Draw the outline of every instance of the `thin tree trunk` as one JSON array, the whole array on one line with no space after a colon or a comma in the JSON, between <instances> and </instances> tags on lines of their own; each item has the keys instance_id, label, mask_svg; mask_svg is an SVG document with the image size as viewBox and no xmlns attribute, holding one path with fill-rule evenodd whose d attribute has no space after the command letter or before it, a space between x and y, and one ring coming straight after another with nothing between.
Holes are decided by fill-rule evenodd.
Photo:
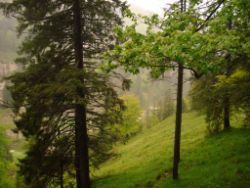
<instances>
[{"instance_id":1,"label":"thin tree trunk","mask_svg":"<svg viewBox=\"0 0 250 188\"><path fill-rule=\"evenodd\" d=\"M75 108L75 160L76 176L77 188L90 188L89 165L88 142L87 124L86 117L86 104L77 104ZM74 0L73 8L74 20L74 37L75 55L75 59L76 65L79 70L84 70L83 53L83 48L82 44L83 42L82 33L82 29L81 16L82 18L81 9L81 5L80 0ZM77 92L78 96L84 101L85 95L82 87L78 87ZM84 78L80 77L81 84L84 86Z\"/></svg>"},{"instance_id":2,"label":"thin tree trunk","mask_svg":"<svg viewBox=\"0 0 250 188\"><path fill-rule=\"evenodd\" d=\"M176 117L175 137L174 144L174 150L173 169L173 179L178 179L178 167L180 159L180 147L181 133L182 115L182 104L183 86L183 65L179 64L178 71L178 81L177 98Z\"/></svg>"},{"instance_id":3,"label":"thin tree trunk","mask_svg":"<svg viewBox=\"0 0 250 188\"><path fill-rule=\"evenodd\" d=\"M178 179L179 175L178 170L180 158L180 151L181 133L182 117L182 113L183 99L182 101L183 95L183 78L184 70L183 65L179 63L178 66L178 78L177 95L176 114L176 123L175 132L174 149L173 168L173 179ZM186 0L182 0L180 1L181 5L181 10L183 13L186 9Z\"/></svg>"}]
</instances>

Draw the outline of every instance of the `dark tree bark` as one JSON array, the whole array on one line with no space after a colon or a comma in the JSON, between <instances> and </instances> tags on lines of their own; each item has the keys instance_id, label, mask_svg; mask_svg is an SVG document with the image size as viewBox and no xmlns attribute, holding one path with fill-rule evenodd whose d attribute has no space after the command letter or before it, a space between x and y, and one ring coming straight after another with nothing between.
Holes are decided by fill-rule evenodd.
<instances>
[{"instance_id":1,"label":"dark tree bark","mask_svg":"<svg viewBox=\"0 0 250 188\"><path fill-rule=\"evenodd\" d=\"M178 83L177 94L177 98L176 117L176 121L175 134L174 147L174 151L173 168L173 179L178 179L178 166L180 159L180 147L181 133L182 115L182 104L183 86L183 65L179 64L178 71Z\"/></svg>"},{"instance_id":2,"label":"dark tree bark","mask_svg":"<svg viewBox=\"0 0 250 188\"><path fill-rule=\"evenodd\" d=\"M173 168L173 179L178 179L179 176L178 169L180 158L180 150L181 134L182 116L182 108L183 104L182 100L183 96L183 79L184 69L183 65L179 63L178 68L178 78L177 95L176 114L176 123L175 132L174 149ZM181 10L183 13L186 9L186 0L181 0L180 2L181 6Z\"/></svg>"},{"instance_id":3,"label":"dark tree bark","mask_svg":"<svg viewBox=\"0 0 250 188\"><path fill-rule=\"evenodd\" d=\"M75 110L75 166L76 170L77 188L90 188L89 165L88 142L87 124L86 117L86 105L82 104L77 104ZM83 54L83 49L82 42L83 44L82 32L82 28L81 17L82 17L80 0L74 0L73 8L74 22L74 37L75 55L75 59L76 65L78 69L82 70L84 69ZM77 92L78 96L84 101L85 95L82 87L78 87ZM84 86L84 78L80 77L81 84Z\"/></svg>"}]
</instances>

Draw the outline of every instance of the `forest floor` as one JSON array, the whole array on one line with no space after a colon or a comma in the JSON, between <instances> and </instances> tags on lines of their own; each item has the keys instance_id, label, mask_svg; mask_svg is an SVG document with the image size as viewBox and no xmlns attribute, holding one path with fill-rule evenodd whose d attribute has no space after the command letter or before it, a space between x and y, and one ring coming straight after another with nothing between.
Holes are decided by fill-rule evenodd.
<instances>
[{"instance_id":1,"label":"forest floor","mask_svg":"<svg viewBox=\"0 0 250 188\"><path fill-rule=\"evenodd\" d=\"M174 117L168 118L162 122L146 130L129 140L127 144L115 145L114 150L117 155L112 159L108 161L92 174L95 188L187 188L238 188L236 187L246 188L250 188L250 129L244 129L237 126L241 124L240 118L234 117L232 122L233 128L227 131L222 132L212 136L207 136L206 125L203 117L193 113L185 113L183 119L181 150L180 177L179 181L173 181L171 177L172 169L173 144L174 128Z\"/></svg>"}]
</instances>

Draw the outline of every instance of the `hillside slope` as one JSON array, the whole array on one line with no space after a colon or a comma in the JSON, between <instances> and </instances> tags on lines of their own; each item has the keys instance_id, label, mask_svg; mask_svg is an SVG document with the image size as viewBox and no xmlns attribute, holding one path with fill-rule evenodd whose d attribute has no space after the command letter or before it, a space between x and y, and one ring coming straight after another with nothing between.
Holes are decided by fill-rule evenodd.
<instances>
[{"instance_id":1,"label":"hillside slope","mask_svg":"<svg viewBox=\"0 0 250 188\"><path fill-rule=\"evenodd\" d=\"M184 123L182 133L180 175L180 180L174 182L171 178L171 173L173 149L174 121L174 117L169 118L157 125L141 133L132 139L125 145L119 145L114 148L117 154L116 157L100 167L93 175L95 188L126 188L153 187L164 188L171 187L196 188L205 187L210 188L233 187L250 187L250 130L244 129L234 128L230 131L221 133L211 137L205 137L206 128L204 118L196 115L192 113L184 114ZM236 118L233 123L234 124L239 121Z\"/></svg>"}]
</instances>

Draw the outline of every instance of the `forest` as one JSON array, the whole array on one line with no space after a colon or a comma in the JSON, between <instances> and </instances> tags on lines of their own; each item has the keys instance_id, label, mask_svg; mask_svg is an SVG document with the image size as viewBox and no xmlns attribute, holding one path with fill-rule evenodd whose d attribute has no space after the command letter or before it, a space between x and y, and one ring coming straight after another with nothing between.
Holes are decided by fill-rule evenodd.
<instances>
[{"instance_id":1,"label":"forest","mask_svg":"<svg viewBox=\"0 0 250 188\"><path fill-rule=\"evenodd\" d=\"M239 188L250 188L250 0L98 0L0 0L0 188Z\"/></svg>"}]
</instances>

